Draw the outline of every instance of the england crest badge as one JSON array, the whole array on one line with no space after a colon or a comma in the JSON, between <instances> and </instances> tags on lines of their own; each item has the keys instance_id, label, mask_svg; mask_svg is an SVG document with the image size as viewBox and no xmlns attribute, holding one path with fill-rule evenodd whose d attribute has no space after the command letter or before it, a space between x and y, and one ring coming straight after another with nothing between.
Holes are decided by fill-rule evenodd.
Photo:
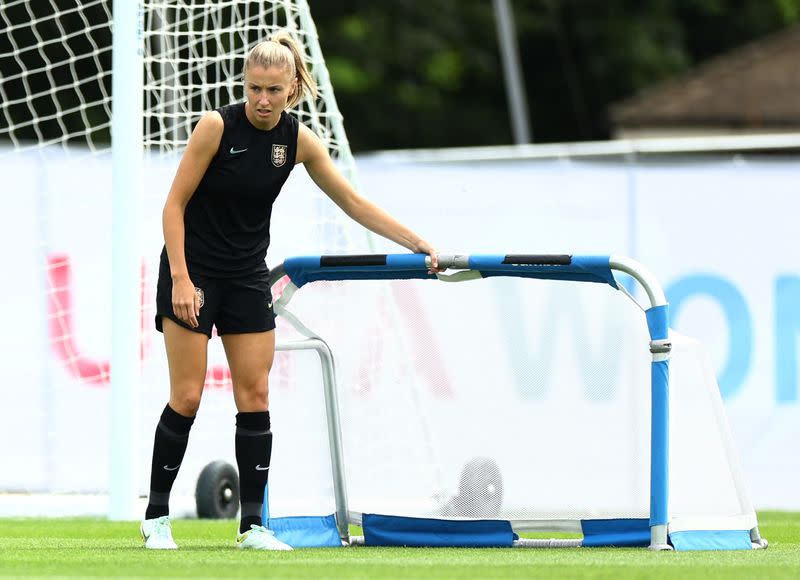
<instances>
[{"instance_id":1,"label":"england crest badge","mask_svg":"<svg viewBox=\"0 0 800 580\"><path fill-rule=\"evenodd\" d=\"M195 288L195 293L199 299L199 306L201 309L204 305L204 293L203 289L196 287Z\"/></svg>"},{"instance_id":2,"label":"england crest badge","mask_svg":"<svg viewBox=\"0 0 800 580\"><path fill-rule=\"evenodd\" d=\"M287 145L281 145L273 144L272 147L271 160L272 164L276 167L282 167L286 163L287 157Z\"/></svg>"}]
</instances>

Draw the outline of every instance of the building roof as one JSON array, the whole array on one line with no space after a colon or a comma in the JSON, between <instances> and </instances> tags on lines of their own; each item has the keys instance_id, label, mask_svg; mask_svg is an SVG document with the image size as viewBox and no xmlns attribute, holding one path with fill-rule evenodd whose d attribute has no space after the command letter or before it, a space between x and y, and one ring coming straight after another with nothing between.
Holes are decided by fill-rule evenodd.
<instances>
[{"instance_id":1,"label":"building roof","mask_svg":"<svg viewBox=\"0 0 800 580\"><path fill-rule=\"evenodd\" d=\"M687 125L757 127L800 125L800 25L734 50L700 65L683 78L670 80L648 89L637 95L613 104L610 108L612 123L617 126L666 126Z\"/></svg>"}]
</instances>

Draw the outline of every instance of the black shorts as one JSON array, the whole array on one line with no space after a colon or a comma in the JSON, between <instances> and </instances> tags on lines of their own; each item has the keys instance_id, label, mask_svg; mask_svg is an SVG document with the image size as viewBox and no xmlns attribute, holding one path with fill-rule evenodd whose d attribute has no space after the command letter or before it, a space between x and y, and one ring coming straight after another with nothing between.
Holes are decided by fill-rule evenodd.
<instances>
[{"instance_id":1,"label":"black shorts","mask_svg":"<svg viewBox=\"0 0 800 580\"><path fill-rule=\"evenodd\" d=\"M218 335L229 333L251 333L269 331L275 329L275 317L272 305L272 296L268 281L268 271L235 278L223 278L211 277L190 273L190 278L201 297L201 308L197 328L193 328L175 315L172 304L172 282L168 261L162 260L160 265L157 287L155 325L158 332L163 332L162 317L166 317L187 329L212 337L212 327L216 326Z\"/></svg>"}]
</instances>

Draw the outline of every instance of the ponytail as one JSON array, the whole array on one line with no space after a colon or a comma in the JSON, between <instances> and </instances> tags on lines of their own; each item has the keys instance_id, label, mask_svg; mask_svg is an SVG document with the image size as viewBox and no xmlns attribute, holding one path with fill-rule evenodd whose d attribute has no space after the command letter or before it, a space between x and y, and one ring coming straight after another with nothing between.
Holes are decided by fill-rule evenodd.
<instances>
[{"instance_id":1,"label":"ponytail","mask_svg":"<svg viewBox=\"0 0 800 580\"><path fill-rule=\"evenodd\" d=\"M296 41L288 32L282 30L273 35L271 40L280 44L288 49L293 57L295 74L297 81L296 91L290 99L288 105L291 108L303 99L306 93L310 94L313 98L317 98L317 86L307 66Z\"/></svg>"},{"instance_id":2,"label":"ponytail","mask_svg":"<svg viewBox=\"0 0 800 580\"><path fill-rule=\"evenodd\" d=\"M304 60L297 43L287 31L281 30L274 35L270 40L261 42L251 49L245 61L243 75L246 76L247 70L254 66L269 68L273 66L288 70L297 81L295 90L287 104L287 108L293 107L303 99L308 93L315 99L317 95L317 86Z\"/></svg>"}]
</instances>

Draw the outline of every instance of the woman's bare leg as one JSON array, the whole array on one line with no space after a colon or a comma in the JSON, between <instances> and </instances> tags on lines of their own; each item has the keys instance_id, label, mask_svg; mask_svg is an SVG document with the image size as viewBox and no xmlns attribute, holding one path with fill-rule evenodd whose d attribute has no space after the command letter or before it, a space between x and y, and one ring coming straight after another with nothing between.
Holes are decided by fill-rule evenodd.
<instances>
[{"instance_id":1,"label":"woman's bare leg","mask_svg":"<svg viewBox=\"0 0 800 580\"><path fill-rule=\"evenodd\" d=\"M171 320L163 318L164 338L169 366L170 386L170 394L169 403L163 411L156 429L151 468L150 493L145 519L152 519L169 514L168 502L171 490L186 450L190 429L199 406L205 381L208 337L204 334L191 331L180 326Z\"/></svg>"},{"instance_id":2,"label":"woman's bare leg","mask_svg":"<svg viewBox=\"0 0 800 580\"><path fill-rule=\"evenodd\" d=\"M222 335L222 339L231 371L235 401L237 408L235 446L240 481L241 509L240 534L247 532L251 525L262 525L262 514L265 488L267 483L271 456L272 441L268 397L268 376L274 358L275 330L266 332Z\"/></svg>"}]
</instances>

